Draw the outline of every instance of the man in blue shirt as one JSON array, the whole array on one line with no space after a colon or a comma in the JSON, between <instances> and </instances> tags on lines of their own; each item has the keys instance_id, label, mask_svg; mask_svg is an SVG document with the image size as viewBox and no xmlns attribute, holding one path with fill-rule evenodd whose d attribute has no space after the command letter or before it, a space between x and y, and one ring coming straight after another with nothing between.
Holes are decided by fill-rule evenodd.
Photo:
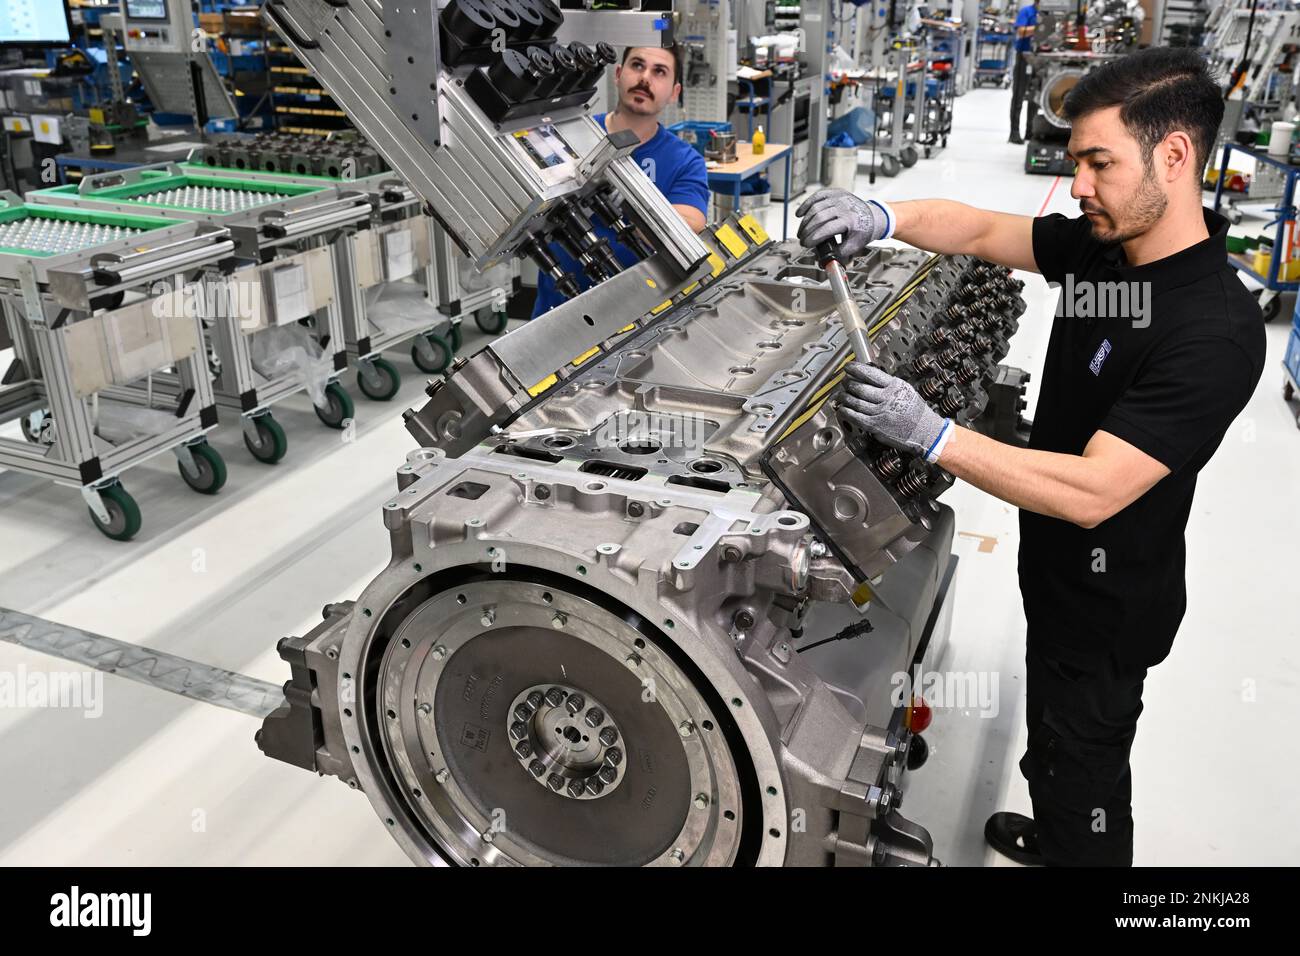
<instances>
[{"instance_id":1,"label":"man in blue shirt","mask_svg":"<svg viewBox=\"0 0 1300 956\"><path fill-rule=\"evenodd\" d=\"M1035 102L1029 102L1028 118L1023 139L1020 132L1020 121L1022 104L1024 100L1028 83L1028 64L1024 55L1033 50L1033 37L1038 21L1037 0L1020 8L1015 21L1015 60L1013 74L1010 143L1021 144L1031 136L1033 121L1037 110Z\"/></svg>"},{"instance_id":2,"label":"man in blue shirt","mask_svg":"<svg viewBox=\"0 0 1300 956\"><path fill-rule=\"evenodd\" d=\"M631 154L648 177L697 233L705 227L709 196L704 158L695 149L672 134L658 121L663 110L680 95L680 51L675 44L672 48L628 47L615 73L618 102L614 112L594 115L593 119L610 133L628 129L639 135L642 144ZM533 318L566 301L550 276L540 274ZM575 277L584 292L591 284L578 262L552 242L550 249L566 272ZM612 232L601 225L596 232L608 240L611 250L625 268L635 265L639 258L615 239Z\"/></svg>"}]
</instances>

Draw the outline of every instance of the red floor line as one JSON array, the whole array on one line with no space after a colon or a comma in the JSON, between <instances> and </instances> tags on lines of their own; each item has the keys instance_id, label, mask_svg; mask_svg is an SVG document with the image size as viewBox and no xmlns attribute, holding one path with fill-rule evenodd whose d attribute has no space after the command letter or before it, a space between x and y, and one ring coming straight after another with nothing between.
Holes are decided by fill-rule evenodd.
<instances>
[{"instance_id":1,"label":"red floor line","mask_svg":"<svg viewBox=\"0 0 1300 956\"><path fill-rule=\"evenodd\" d=\"M1057 175L1055 178L1037 214L1038 218L1043 215L1052 197L1057 186L1061 180L1061 176Z\"/></svg>"}]
</instances>

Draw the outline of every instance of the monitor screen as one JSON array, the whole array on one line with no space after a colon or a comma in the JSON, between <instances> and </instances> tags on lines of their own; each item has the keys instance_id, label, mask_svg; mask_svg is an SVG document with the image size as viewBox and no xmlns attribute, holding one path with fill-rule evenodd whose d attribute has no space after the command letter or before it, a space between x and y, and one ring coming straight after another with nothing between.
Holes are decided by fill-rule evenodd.
<instances>
[{"instance_id":1,"label":"monitor screen","mask_svg":"<svg viewBox=\"0 0 1300 956\"><path fill-rule=\"evenodd\" d=\"M166 0L126 0L126 17L132 19L163 20L167 19Z\"/></svg>"},{"instance_id":2,"label":"monitor screen","mask_svg":"<svg viewBox=\"0 0 1300 956\"><path fill-rule=\"evenodd\" d=\"M64 0L0 0L0 44L19 46L32 45L68 45L70 41L69 15Z\"/></svg>"}]
</instances>

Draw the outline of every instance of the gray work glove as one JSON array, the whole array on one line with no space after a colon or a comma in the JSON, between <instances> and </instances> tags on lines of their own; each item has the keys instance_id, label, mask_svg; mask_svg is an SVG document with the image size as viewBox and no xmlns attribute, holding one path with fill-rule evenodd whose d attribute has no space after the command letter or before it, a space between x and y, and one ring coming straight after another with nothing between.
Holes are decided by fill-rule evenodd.
<instances>
[{"instance_id":1,"label":"gray work glove","mask_svg":"<svg viewBox=\"0 0 1300 956\"><path fill-rule=\"evenodd\" d=\"M889 237L892 233L893 220L887 206L875 200L865 200L843 189L821 189L795 210L802 219L797 236L805 247L814 247L839 235L841 239L840 257L847 260L862 254L868 244Z\"/></svg>"},{"instance_id":2,"label":"gray work glove","mask_svg":"<svg viewBox=\"0 0 1300 956\"><path fill-rule=\"evenodd\" d=\"M890 447L925 457L929 461L935 462L956 425L949 419L943 418L932 409L910 384L870 364L852 361L846 367L840 406L843 417Z\"/></svg>"}]
</instances>

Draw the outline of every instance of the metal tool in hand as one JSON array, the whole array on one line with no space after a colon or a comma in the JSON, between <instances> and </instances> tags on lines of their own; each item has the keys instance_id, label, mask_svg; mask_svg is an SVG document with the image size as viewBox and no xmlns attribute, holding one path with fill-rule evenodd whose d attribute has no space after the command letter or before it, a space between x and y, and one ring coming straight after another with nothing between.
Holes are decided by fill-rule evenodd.
<instances>
[{"instance_id":1,"label":"metal tool in hand","mask_svg":"<svg viewBox=\"0 0 1300 956\"><path fill-rule=\"evenodd\" d=\"M838 236L817 245L815 249L820 267L827 273L840 317L858 361L870 362L868 330L849 287L845 270L839 256L840 241Z\"/></svg>"}]
</instances>

